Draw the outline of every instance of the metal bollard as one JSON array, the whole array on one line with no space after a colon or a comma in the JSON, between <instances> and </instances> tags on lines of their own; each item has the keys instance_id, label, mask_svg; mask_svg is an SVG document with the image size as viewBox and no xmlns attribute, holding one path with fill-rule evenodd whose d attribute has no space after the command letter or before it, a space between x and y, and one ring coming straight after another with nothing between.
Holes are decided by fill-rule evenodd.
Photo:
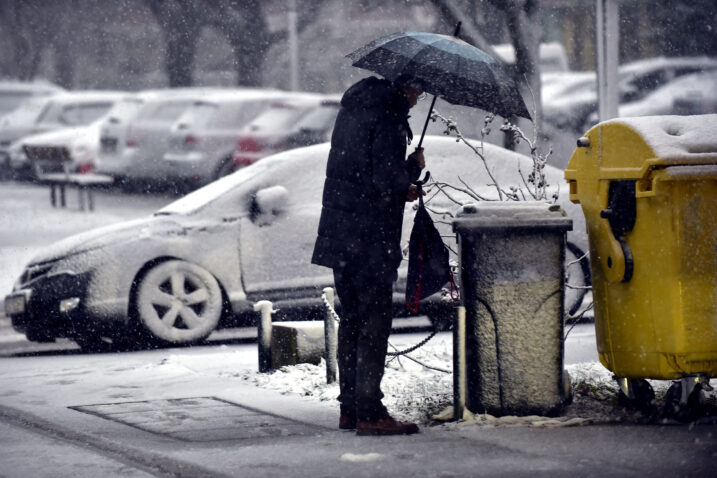
<instances>
[{"instance_id":1,"label":"metal bollard","mask_svg":"<svg viewBox=\"0 0 717 478\"><path fill-rule=\"evenodd\" d=\"M337 378L337 335L336 322L331 312L328 308L325 312L324 324L325 342L326 372L327 384L335 383ZM323 289L327 301L332 308L334 307L334 290L330 286Z\"/></svg>"},{"instance_id":2,"label":"metal bollard","mask_svg":"<svg viewBox=\"0 0 717 478\"><path fill-rule=\"evenodd\" d=\"M465 413L467 384L466 361L466 308L460 305L457 309L456 322L453 331L454 348L453 352L454 370L453 378L454 396L454 418L457 420L463 420Z\"/></svg>"},{"instance_id":3,"label":"metal bollard","mask_svg":"<svg viewBox=\"0 0 717 478\"><path fill-rule=\"evenodd\" d=\"M277 313L273 308L273 304L269 301L263 300L258 302L254 306L254 310L260 313L260 319L258 323L258 354L259 372L266 372L272 369L271 341L272 329L272 314Z\"/></svg>"}]
</instances>

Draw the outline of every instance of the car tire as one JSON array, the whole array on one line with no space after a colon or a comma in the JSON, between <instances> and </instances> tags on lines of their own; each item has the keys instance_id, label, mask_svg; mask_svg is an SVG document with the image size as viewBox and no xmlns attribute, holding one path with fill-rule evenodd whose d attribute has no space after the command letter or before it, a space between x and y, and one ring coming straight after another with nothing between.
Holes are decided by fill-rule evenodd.
<instances>
[{"instance_id":1,"label":"car tire","mask_svg":"<svg viewBox=\"0 0 717 478\"><path fill-rule=\"evenodd\" d=\"M565 272L566 276L565 299L565 312L570 315L576 314L580 309L591 282L591 277L589 260L584 251L578 246L570 242L566 242Z\"/></svg>"},{"instance_id":2,"label":"car tire","mask_svg":"<svg viewBox=\"0 0 717 478\"><path fill-rule=\"evenodd\" d=\"M142 337L149 333L149 338L164 344L192 344L205 339L217 326L221 317L223 308L223 298L220 286L212 274L200 266L182 260L169 260L152 267L141 279L136 291L135 310L138 323L141 327Z\"/></svg>"}]
</instances>

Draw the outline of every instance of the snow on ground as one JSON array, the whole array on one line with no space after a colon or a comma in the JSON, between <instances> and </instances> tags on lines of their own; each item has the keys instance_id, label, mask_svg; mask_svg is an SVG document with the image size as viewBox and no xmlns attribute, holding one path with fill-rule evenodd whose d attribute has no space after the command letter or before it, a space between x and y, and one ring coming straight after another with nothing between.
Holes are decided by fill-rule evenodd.
<instances>
[{"instance_id":1,"label":"snow on ground","mask_svg":"<svg viewBox=\"0 0 717 478\"><path fill-rule=\"evenodd\" d=\"M408 356L388 361L382 385L385 405L397 419L414 421L425 425L437 423L437 415L453 407L452 342L449 334L442 338L437 338ZM636 411L628 410L618 404L618 387L610 372L597 362L586 362L567 365L566 369L570 376L573 393L572 403L566 406L561 416L552 418L535 416L521 417L495 417L484 414L476 415L452 426L513 427L517 426L550 427L622 422L633 423L645 422L647 418ZM268 373L260 373L254 369L230 365L239 359L235 352L214 351L212 361L218 365L214 368L202 364L202 373L211 373L225 378L245 381L257 387L272 390L287 395L298 395L307 400L338 405L336 398L339 393L338 383L327 384L325 362L318 365L304 364L283 367ZM175 355L164 361L159 365L175 372L180 369L197 369L189 361L197 358ZM658 401L658 406L671 382L650 380ZM712 402L717 398L713 392L706 397Z\"/></svg>"}]
</instances>

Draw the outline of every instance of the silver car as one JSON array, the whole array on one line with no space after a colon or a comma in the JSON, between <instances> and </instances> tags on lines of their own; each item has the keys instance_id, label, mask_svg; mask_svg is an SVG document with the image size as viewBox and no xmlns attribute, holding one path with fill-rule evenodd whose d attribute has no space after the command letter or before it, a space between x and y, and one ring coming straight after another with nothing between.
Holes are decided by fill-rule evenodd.
<instances>
[{"instance_id":1,"label":"silver car","mask_svg":"<svg viewBox=\"0 0 717 478\"><path fill-rule=\"evenodd\" d=\"M122 184L133 161L142 154L142 149L138 144L138 137L143 134L142 130L146 127L147 133L151 138L159 128L168 129L173 121L196 99L215 90L210 88L196 88L190 87L139 91L126 97L115 105L100 126L100 150L98 160L98 172L114 177L116 183ZM148 150L151 148L152 138L143 146ZM126 153L128 146L131 151Z\"/></svg>"},{"instance_id":2,"label":"silver car","mask_svg":"<svg viewBox=\"0 0 717 478\"><path fill-rule=\"evenodd\" d=\"M275 90L252 90L248 89L229 93L216 93L194 102L181 116L172 130L168 152L163 156L167 167L167 180L194 189L233 172L235 168L232 157L241 130L248 122L261 113L273 102L306 95Z\"/></svg>"},{"instance_id":3,"label":"silver car","mask_svg":"<svg viewBox=\"0 0 717 478\"><path fill-rule=\"evenodd\" d=\"M26 334L30 340L49 341L57 337L70 337L86 348L98 348L113 342L136 343L191 344L202 340L214 330L254 317L252 305L261 299L271 300L279 310L277 319L316 317L321 311L322 288L332 285L332 270L310 264L320 214L324 174L330 145L326 143L276 154L191 193L148 217L86 232L58 242L30 262L5 301L5 309L15 329ZM451 138L428 136L424 142L428 166L435 180L461 187L461 180L486 199L495 199L498 193L484 166L471 149ZM574 230L568 233L568 261L580 257L588 246L581 207L570 202L561 170L549 166L545 167L550 193L563 190L558 202L574 220ZM495 180L505 189L523 184L518 170L530 171L533 163L525 156L486 143L483 150ZM453 189L450 198L439 194L428 202L443 233L451 237L449 213L456 210L456 203L470 200L465 194ZM452 305L433 295L420 308L434 320L452 313ZM404 261L394 292L396 315L408 315L404 296L406 269ZM589 279L581 266L572 269L570 281L584 286ZM407 205L403 230L404 243L409 237L413 216L412 205ZM585 289L571 289L567 305L581 301Z\"/></svg>"}]
</instances>

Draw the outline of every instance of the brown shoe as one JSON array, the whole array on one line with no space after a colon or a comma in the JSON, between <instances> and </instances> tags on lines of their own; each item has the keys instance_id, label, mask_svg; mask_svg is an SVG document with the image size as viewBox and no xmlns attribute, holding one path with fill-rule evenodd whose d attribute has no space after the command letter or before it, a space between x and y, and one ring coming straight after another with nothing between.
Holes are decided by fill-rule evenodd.
<instances>
[{"instance_id":1,"label":"brown shoe","mask_svg":"<svg viewBox=\"0 0 717 478\"><path fill-rule=\"evenodd\" d=\"M408 435L418 433L419 429L417 425L413 423L395 421L391 416L387 416L374 421L358 421L356 425L357 435L362 436L374 436L397 435Z\"/></svg>"},{"instance_id":2,"label":"brown shoe","mask_svg":"<svg viewBox=\"0 0 717 478\"><path fill-rule=\"evenodd\" d=\"M349 430L356 429L357 423L356 417L351 415L345 414L340 414L339 427L341 429L347 429Z\"/></svg>"}]
</instances>

